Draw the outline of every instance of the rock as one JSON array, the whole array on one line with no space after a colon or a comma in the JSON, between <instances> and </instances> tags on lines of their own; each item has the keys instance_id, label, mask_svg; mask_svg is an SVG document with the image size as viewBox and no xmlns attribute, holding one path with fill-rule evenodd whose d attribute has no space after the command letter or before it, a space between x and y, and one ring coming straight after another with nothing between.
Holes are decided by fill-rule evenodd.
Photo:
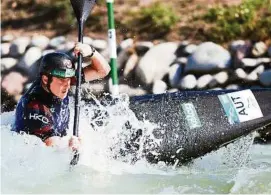
<instances>
[{"instance_id":1,"label":"rock","mask_svg":"<svg viewBox=\"0 0 271 195\"><path fill-rule=\"evenodd\" d=\"M64 43L59 45L55 48L57 50L55 51L61 52L65 52L65 47L66 47Z\"/></svg>"},{"instance_id":2,"label":"rock","mask_svg":"<svg viewBox=\"0 0 271 195\"><path fill-rule=\"evenodd\" d=\"M130 57L131 54L130 53L128 50L121 50L119 54L118 55L117 62L117 66L118 70L121 69L122 69L126 66L125 65Z\"/></svg>"},{"instance_id":3,"label":"rock","mask_svg":"<svg viewBox=\"0 0 271 195\"><path fill-rule=\"evenodd\" d=\"M246 67L255 67L257 64L257 59L251 58L243 58L241 61L243 66Z\"/></svg>"},{"instance_id":4,"label":"rock","mask_svg":"<svg viewBox=\"0 0 271 195\"><path fill-rule=\"evenodd\" d=\"M73 41L67 41L65 45L65 47L66 51L73 50L75 46L75 42Z\"/></svg>"},{"instance_id":5,"label":"rock","mask_svg":"<svg viewBox=\"0 0 271 195\"><path fill-rule=\"evenodd\" d=\"M28 37L20 37L16 39L15 39L12 44L10 48L10 54L12 57L16 57L20 55L24 54L24 51L25 53L27 47L30 43L31 39Z\"/></svg>"},{"instance_id":6,"label":"rock","mask_svg":"<svg viewBox=\"0 0 271 195\"><path fill-rule=\"evenodd\" d=\"M179 87L183 89L192 89L196 87L197 83L196 77L194 75L190 74L189 74L185 76L180 82L178 86Z\"/></svg>"},{"instance_id":7,"label":"rock","mask_svg":"<svg viewBox=\"0 0 271 195\"><path fill-rule=\"evenodd\" d=\"M1 49L0 47L1 53L1 57L9 55L11 44L9 43L1 43Z\"/></svg>"},{"instance_id":8,"label":"rock","mask_svg":"<svg viewBox=\"0 0 271 195\"><path fill-rule=\"evenodd\" d=\"M271 58L258 58L257 62L258 60L258 64L268 64L271 68Z\"/></svg>"},{"instance_id":9,"label":"rock","mask_svg":"<svg viewBox=\"0 0 271 195\"><path fill-rule=\"evenodd\" d=\"M139 56L143 56L148 50L154 46L155 45L151 42L148 41L144 42L136 42L135 44L135 48L136 52L138 55Z\"/></svg>"},{"instance_id":10,"label":"rock","mask_svg":"<svg viewBox=\"0 0 271 195\"><path fill-rule=\"evenodd\" d=\"M1 61L1 71L7 70L13 67L17 64L18 60L14 58L9 57L7 58L2 58Z\"/></svg>"},{"instance_id":11,"label":"rock","mask_svg":"<svg viewBox=\"0 0 271 195\"><path fill-rule=\"evenodd\" d=\"M163 81L161 80L158 80L154 81L154 82L152 90L153 94L158 94L165 93L167 88L167 84Z\"/></svg>"},{"instance_id":12,"label":"rock","mask_svg":"<svg viewBox=\"0 0 271 195\"><path fill-rule=\"evenodd\" d=\"M140 88L133 88L129 86L124 84L120 84L119 86L119 90L120 94L124 93L128 95L129 96L138 96L147 94L147 91L144 90Z\"/></svg>"},{"instance_id":13,"label":"rock","mask_svg":"<svg viewBox=\"0 0 271 195\"><path fill-rule=\"evenodd\" d=\"M187 63L187 58L185 57L179 57L179 59L178 57L176 61L180 63L181 64L186 65Z\"/></svg>"},{"instance_id":14,"label":"rock","mask_svg":"<svg viewBox=\"0 0 271 195\"><path fill-rule=\"evenodd\" d=\"M155 80L161 80L166 73L168 72L170 64L174 61L175 57L174 53L177 47L177 43L172 42L168 42L166 43L162 43L157 45L152 48L143 56L139 62L139 64L136 69L136 74L138 79L145 84L150 84Z\"/></svg>"},{"instance_id":15,"label":"rock","mask_svg":"<svg viewBox=\"0 0 271 195\"><path fill-rule=\"evenodd\" d=\"M258 64L268 64L271 68L271 58L258 58Z\"/></svg>"},{"instance_id":16,"label":"rock","mask_svg":"<svg viewBox=\"0 0 271 195\"><path fill-rule=\"evenodd\" d=\"M109 63L110 61L110 55L109 51L110 53L109 48L108 46L105 50L100 51L100 53ZM118 58L118 57L117 56L117 58Z\"/></svg>"},{"instance_id":17,"label":"rock","mask_svg":"<svg viewBox=\"0 0 271 195\"><path fill-rule=\"evenodd\" d=\"M214 87L216 88L212 88L209 90L214 90L219 91L217 90L222 90L222 88L220 87Z\"/></svg>"},{"instance_id":18,"label":"rock","mask_svg":"<svg viewBox=\"0 0 271 195\"><path fill-rule=\"evenodd\" d=\"M256 68L250 73L249 73L245 79L248 81L255 81L259 79L259 74L263 73L264 71L264 66L262 65L260 66L259 66Z\"/></svg>"},{"instance_id":19,"label":"rock","mask_svg":"<svg viewBox=\"0 0 271 195\"><path fill-rule=\"evenodd\" d=\"M220 46L210 42L203 43L198 46L185 41L180 44L171 42L158 43L152 42L136 42L132 39L126 39L119 44L118 62L117 65L119 69L120 83L129 83L130 86L126 85L120 85L120 93L121 89L130 95L140 95L150 93L142 89L140 85L148 90L152 90L153 93L161 93L175 91L182 89L201 89L208 88L218 89L218 87L224 87L228 89L240 89L241 85L250 88L252 84L261 87L270 87L271 47L267 48L263 42L256 43L253 47L252 52L252 44L248 41L241 40L232 42L230 46L231 55L234 54L231 61L229 52ZM31 81L31 76L36 75L38 71L36 63L44 54L56 51L68 52L70 54L75 42L69 41L63 36L56 37L51 40L44 36L36 35L31 38L27 37L22 37L15 39L2 36L1 51L1 71L6 71L10 72L12 67L23 77ZM106 40L94 40L87 36L83 38L85 43L94 46L109 62L109 48ZM95 82L91 84L93 93L98 95L107 90L106 88L107 84ZM22 96L17 91L21 89L15 89L14 85L5 87L13 94L12 99ZM229 75L232 71L235 75L230 82L236 84L228 85ZM238 66L234 66L234 70L224 70L227 68L232 68L232 62L234 63L238 60ZM21 83L26 82L17 76ZM270 57L265 57L267 50ZM6 75L1 77L6 82ZM171 87L172 89L167 89L167 85ZM135 87L139 86L139 88L132 88L131 86ZM251 71L249 74L244 71ZM168 83L163 82L167 79ZM40 48L39 52L36 48ZM83 62L83 66L87 65ZM26 77L22 75L29 75ZM22 86L23 84L16 84Z\"/></svg>"},{"instance_id":20,"label":"rock","mask_svg":"<svg viewBox=\"0 0 271 195\"><path fill-rule=\"evenodd\" d=\"M225 88L228 90L238 90L240 88L239 85L235 84L230 84L232 85L229 85Z\"/></svg>"},{"instance_id":21,"label":"rock","mask_svg":"<svg viewBox=\"0 0 271 195\"><path fill-rule=\"evenodd\" d=\"M130 39L126 39L121 42L119 46L120 46L121 49L125 49L129 48L133 46L133 39L129 38Z\"/></svg>"},{"instance_id":22,"label":"rock","mask_svg":"<svg viewBox=\"0 0 271 195\"><path fill-rule=\"evenodd\" d=\"M242 63L244 67L254 67L260 64L269 64L271 63L271 59L269 58L256 58L258 59L252 58L244 58L243 60L242 58Z\"/></svg>"},{"instance_id":23,"label":"rock","mask_svg":"<svg viewBox=\"0 0 271 195\"><path fill-rule=\"evenodd\" d=\"M38 48L43 49L47 48L48 44L49 46L50 39L48 37L41 35L37 35L33 36L31 41L31 45L35 47L40 47Z\"/></svg>"},{"instance_id":24,"label":"rock","mask_svg":"<svg viewBox=\"0 0 271 195\"><path fill-rule=\"evenodd\" d=\"M178 91L180 90L177 88L172 88L166 91L169 93L179 92Z\"/></svg>"},{"instance_id":25,"label":"rock","mask_svg":"<svg viewBox=\"0 0 271 195\"><path fill-rule=\"evenodd\" d=\"M239 68L234 71L234 72L237 78L241 79L245 79L247 77L247 73L241 68Z\"/></svg>"},{"instance_id":26,"label":"rock","mask_svg":"<svg viewBox=\"0 0 271 195\"><path fill-rule=\"evenodd\" d=\"M213 76L209 74L206 74L198 78L197 83L197 88L200 89L206 88L211 81L213 80Z\"/></svg>"},{"instance_id":27,"label":"rock","mask_svg":"<svg viewBox=\"0 0 271 195\"><path fill-rule=\"evenodd\" d=\"M267 47L265 43L263 42L259 42L255 43L252 49L252 54L254 57L258 57L262 56L266 53L267 49Z\"/></svg>"},{"instance_id":28,"label":"rock","mask_svg":"<svg viewBox=\"0 0 271 195\"><path fill-rule=\"evenodd\" d=\"M42 56L43 56L50 53L55 52L55 50L54 49L50 49L48 50L43 50L42 52Z\"/></svg>"},{"instance_id":29,"label":"rock","mask_svg":"<svg viewBox=\"0 0 271 195\"><path fill-rule=\"evenodd\" d=\"M41 58L42 54L42 52L40 48L38 47L32 47L30 48L29 48L23 57L19 64L20 66L27 67L31 67L35 62Z\"/></svg>"},{"instance_id":30,"label":"rock","mask_svg":"<svg viewBox=\"0 0 271 195\"><path fill-rule=\"evenodd\" d=\"M187 65L185 68L187 72L189 71L202 72L206 72L214 70L219 70L227 68L229 68L230 64L231 57L229 52L219 45L216 44L211 42L206 42L201 44L200 44L194 53L190 56L189 55Z\"/></svg>"},{"instance_id":31,"label":"rock","mask_svg":"<svg viewBox=\"0 0 271 195\"><path fill-rule=\"evenodd\" d=\"M28 80L27 77L24 76L18 72L11 72L4 76L2 81L1 86L8 94L14 96L22 93L23 89L23 87L24 83Z\"/></svg>"},{"instance_id":32,"label":"rock","mask_svg":"<svg viewBox=\"0 0 271 195\"><path fill-rule=\"evenodd\" d=\"M191 44L187 45L184 49L185 56L186 55L188 56L195 52L198 46L194 44Z\"/></svg>"},{"instance_id":33,"label":"rock","mask_svg":"<svg viewBox=\"0 0 271 195\"><path fill-rule=\"evenodd\" d=\"M261 73L259 76L260 83L266 87L270 87L271 85L271 69L270 69L268 70L267 70Z\"/></svg>"},{"instance_id":34,"label":"rock","mask_svg":"<svg viewBox=\"0 0 271 195\"><path fill-rule=\"evenodd\" d=\"M227 72L223 71L218 73L214 75L213 74L213 78L212 80L209 84L210 87L212 88L218 85L224 85L228 80L229 76Z\"/></svg>"},{"instance_id":35,"label":"rock","mask_svg":"<svg viewBox=\"0 0 271 195\"><path fill-rule=\"evenodd\" d=\"M124 68L124 72L123 73L124 77L127 77L135 68L138 62L138 58L139 59L137 55L138 54L132 54L129 58Z\"/></svg>"},{"instance_id":36,"label":"rock","mask_svg":"<svg viewBox=\"0 0 271 195\"><path fill-rule=\"evenodd\" d=\"M180 82L182 75L182 69L183 69L181 65L177 63L176 63L172 65L169 70L169 83L171 87L178 87L178 83Z\"/></svg>"},{"instance_id":37,"label":"rock","mask_svg":"<svg viewBox=\"0 0 271 195\"><path fill-rule=\"evenodd\" d=\"M84 36L83 39L83 43L90 45L92 45L93 41L93 39L87 36Z\"/></svg>"},{"instance_id":38,"label":"rock","mask_svg":"<svg viewBox=\"0 0 271 195\"><path fill-rule=\"evenodd\" d=\"M10 42L12 42L14 40L14 36L11 34L6 34L8 35L3 35L1 38L1 43Z\"/></svg>"},{"instance_id":39,"label":"rock","mask_svg":"<svg viewBox=\"0 0 271 195\"><path fill-rule=\"evenodd\" d=\"M49 43L49 46L53 48L57 48L59 45L64 44L66 40L65 36L59 36L52 38Z\"/></svg>"},{"instance_id":40,"label":"rock","mask_svg":"<svg viewBox=\"0 0 271 195\"><path fill-rule=\"evenodd\" d=\"M230 47L230 51L233 52L234 52L238 49L246 44L247 43L243 40L236 40L232 42L231 41Z\"/></svg>"},{"instance_id":41,"label":"rock","mask_svg":"<svg viewBox=\"0 0 271 195\"><path fill-rule=\"evenodd\" d=\"M105 50L108 46L107 43L107 41L100 39L95 39L97 40L93 40L92 45L92 46L98 50L99 51Z\"/></svg>"},{"instance_id":42,"label":"rock","mask_svg":"<svg viewBox=\"0 0 271 195\"><path fill-rule=\"evenodd\" d=\"M66 53L68 51L74 50L73 49L75 46L75 42L71 41L66 41L68 42L64 42L63 44L60 44L56 47L55 48L57 51Z\"/></svg>"}]
</instances>

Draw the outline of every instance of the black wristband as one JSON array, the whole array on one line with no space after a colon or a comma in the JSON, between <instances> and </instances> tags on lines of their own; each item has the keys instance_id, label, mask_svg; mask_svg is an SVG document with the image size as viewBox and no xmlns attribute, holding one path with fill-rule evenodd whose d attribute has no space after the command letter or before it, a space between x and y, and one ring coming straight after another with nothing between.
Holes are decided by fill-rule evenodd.
<instances>
[{"instance_id":1,"label":"black wristband","mask_svg":"<svg viewBox=\"0 0 271 195\"><path fill-rule=\"evenodd\" d=\"M93 56L95 52L96 51L94 47L90 45L90 46L92 50L92 54L88 56L83 57L83 62L86 62L90 60Z\"/></svg>"},{"instance_id":2,"label":"black wristband","mask_svg":"<svg viewBox=\"0 0 271 195\"><path fill-rule=\"evenodd\" d=\"M95 52L96 51L94 47L90 45L90 46L92 50L92 54L88 56L86 56L86 58L90 58L93 57L93 56Z\"/></svg>"}]
</instances>

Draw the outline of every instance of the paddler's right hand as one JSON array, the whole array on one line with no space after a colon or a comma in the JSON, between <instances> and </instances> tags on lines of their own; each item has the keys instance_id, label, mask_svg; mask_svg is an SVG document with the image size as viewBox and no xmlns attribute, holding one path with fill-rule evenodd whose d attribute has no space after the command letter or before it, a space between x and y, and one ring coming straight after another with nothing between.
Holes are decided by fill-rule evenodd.
<instances>
[{"instance_id":1,"label":"paddler's right hand","mask_svg":"<svg viewBox=\"0 0 271 195\"><path fill-rule=\"evenodd\" d=\"M74 151L79 150L79 149L81 145L81 138L74 136L72 136L69 140L69 148L73 149L71 150Z\"/></svg>"}]
</instances>

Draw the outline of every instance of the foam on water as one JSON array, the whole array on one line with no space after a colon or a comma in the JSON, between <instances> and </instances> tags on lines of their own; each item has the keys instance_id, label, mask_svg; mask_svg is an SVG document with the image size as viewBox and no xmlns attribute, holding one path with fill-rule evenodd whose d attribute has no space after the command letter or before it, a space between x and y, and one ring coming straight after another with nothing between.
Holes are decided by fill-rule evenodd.
<instances>
[{"instance_id":1,"label":"foam on water","mask_svg":"<svg viewBox=\"0 0 271 195\"><path fill-rule=\"evenodd\" d=\"M254 189L254 192L270 193L270 180L271 156L271 146L253 146L250 151L253 140L253 134L245 137L228 146L194 161L190 165L179 167L167 166L162 161L155 165L150 164L143 158L132 164L134 156L141 157L141 149L136 154L115 158L121 148L124 148L124 143L131 135L133 128L142 129L144 137L152 137L152 130L157 126L147 121L139 121L129 107L129 101L127 95L123 95L113 104L103 105L95 98L95 104L82 103L79 132L82 139L79 164L71 170L69 164L73 153L65 146L58 148L46 147L40 139L26 134L19 135L10 131L14 118L14 112L1 113L1 192L6 193L129 193L236 193L242 192L249 193L249 189ZM66 140L72 134L72 122ZM73 105L71 105L71 118L73 118ZM139 145L143 145L144 139L141 139Z\"/></svg>"},{"instance_id":2,"label":"foam on water","mask_svg":"<svg viewBox=\"0 0 271 195\"><path fill-rule=\"evenodd\" d=\"M15 133L10 133L11 125L2 124L8 122L2 119L8 116L8 121L14 120L14 112L2 114L1 135L1 177L2 189L8 188L8 192L12 192L16 193L20 192L20 188L30 188L34 186L42 184L45 182L49 182L51 178L55 177L59 175L68 170L67 167L64 166L71 157L69 152L67 148L62 150L57 150L56 148L52 148L46 147L40 139L30 135L24 134L20 135Z\"/></svg>"}]
</instances>

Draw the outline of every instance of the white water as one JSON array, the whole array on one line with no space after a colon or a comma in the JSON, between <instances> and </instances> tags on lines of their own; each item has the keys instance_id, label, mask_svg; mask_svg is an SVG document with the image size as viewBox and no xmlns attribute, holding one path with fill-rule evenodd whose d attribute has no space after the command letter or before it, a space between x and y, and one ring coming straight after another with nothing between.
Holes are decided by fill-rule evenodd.
<instances>
[{"instance_id":1,"label":"white water","mask_svg":"<svg viewBox=\"0 0 271 195\"><path fill-rule=\"evenodd\" d=\"M79 164L70 170L69 163L72 157L71 151L64 146L58 149L46 147L38 138L26 134L20 135L11 133L10 129L14 119L14 112L10 112L1 114L1 193L8 193L157 193L161 194L168 193L235 193L271 193L271 145L252 145L253 134L243 138L228 146L194 161L191 165L180 167L166 166L162 162L156 165L151 165L143 159L134 164L130 164L131 156L115 160L113 157L131 132L123 127L128 120L133 127L142 128L145 135L151 135L152 129L156 126L146 121L138 121L128 106L127 96L122 96L121 101L113 106L101 106L91 107L84 104L81 110L79 131L83 141ZM91 127L90 123L95 124L91 118L94 114L95 109L101 111L100 118L104 125ZM72 124L70 124L70 136L72 129ZM108 114L103 118L104 111ZM71 117L73 120L73 111Z\"/></svg>"}]
</instances>

